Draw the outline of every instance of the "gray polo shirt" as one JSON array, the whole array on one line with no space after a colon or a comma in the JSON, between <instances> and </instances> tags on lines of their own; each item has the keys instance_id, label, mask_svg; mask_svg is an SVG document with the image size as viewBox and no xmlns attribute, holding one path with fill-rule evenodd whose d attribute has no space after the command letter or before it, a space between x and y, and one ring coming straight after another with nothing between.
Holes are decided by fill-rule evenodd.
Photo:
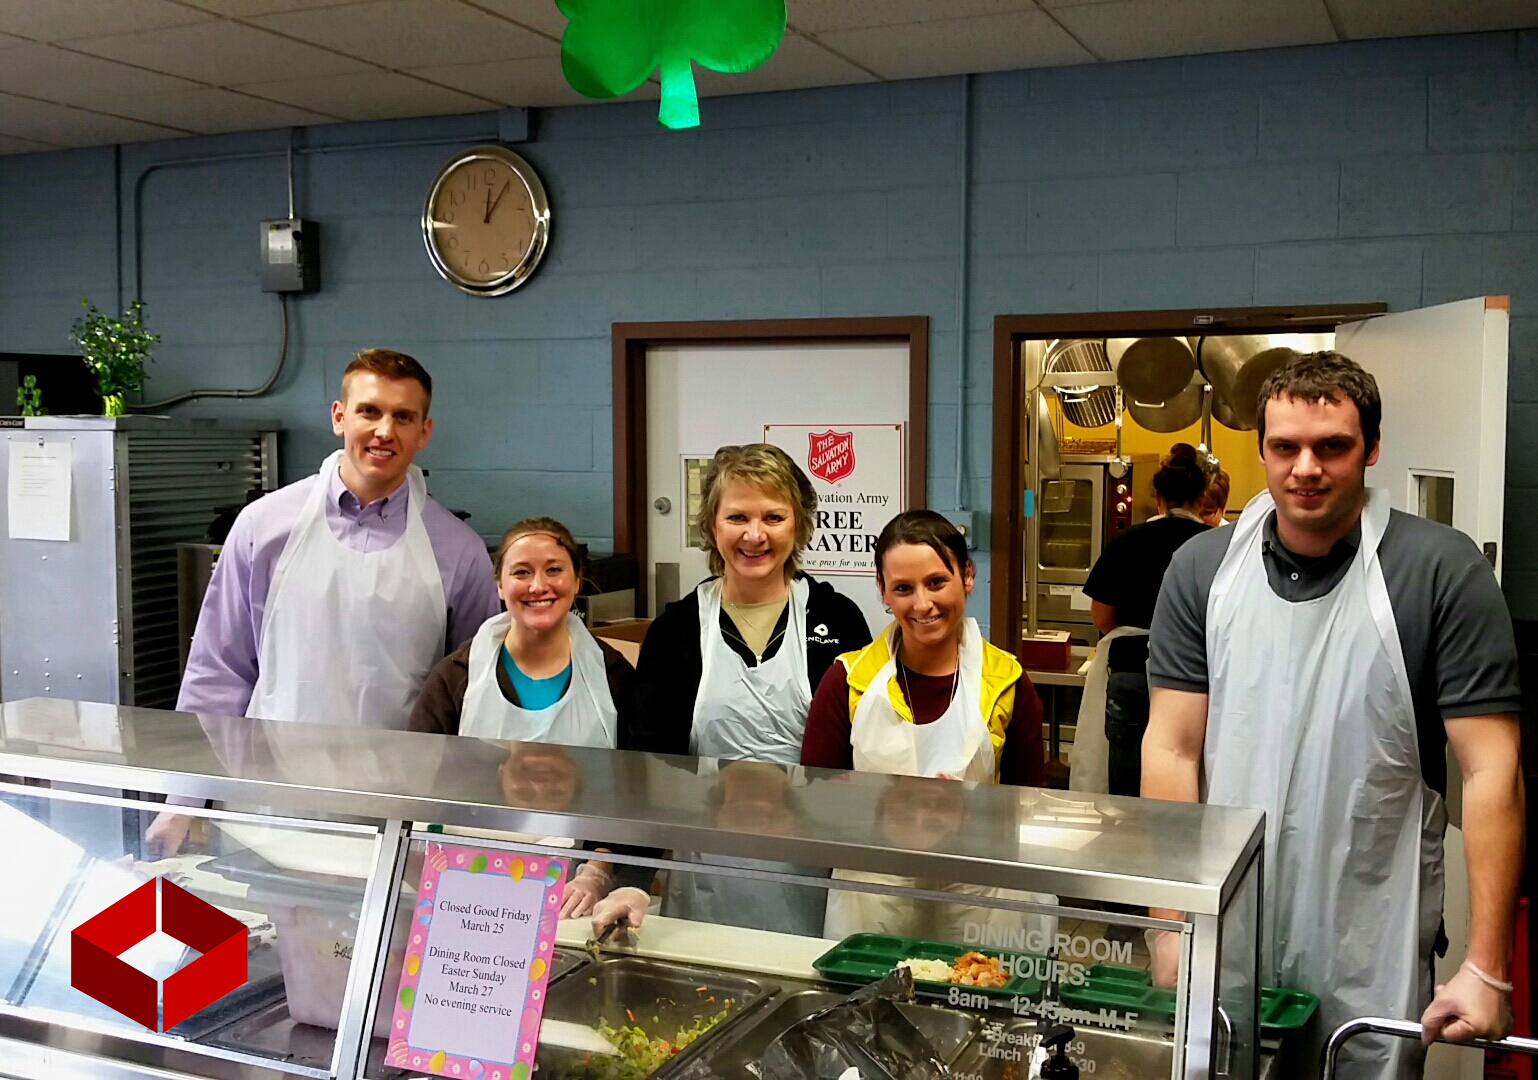
<instances>
[{"instance_id":1,"label":"gray polo shirt","mask_svg":"<svg viewBox=\"0 0 1538 1080\"><path fill-rule=\"evenodd\" d=\"M1518 659L1511 622L1501 590L1487 561L1465 533L1394 509L1379 545L1379 557L1411 684L1423 773L1429 787L1446 795L1445 719L1521 711ZM1208 692L1206 622L1211 585L1236 529L1221 527L1195 537L1178 549L1163 580L1150 632L1148 668L1150 685L1200 693ZM1271 591L1288 602L1304 602L1331 592L1343 578L1361 543L1360 526L1322 557L1306 558L1288 551L1278 540L1274 510L1264 526L1263 557Z\"/></svg>"}]
</instances>

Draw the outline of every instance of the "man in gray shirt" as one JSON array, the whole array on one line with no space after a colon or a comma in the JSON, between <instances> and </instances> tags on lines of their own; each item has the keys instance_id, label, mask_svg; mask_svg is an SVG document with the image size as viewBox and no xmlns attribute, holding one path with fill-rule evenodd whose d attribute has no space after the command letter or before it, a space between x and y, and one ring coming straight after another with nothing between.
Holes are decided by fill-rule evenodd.
<instances>
[{"instance_id":1,"label":"man in gray shirt","mask_svg":"<svg viewBox=\"0 0 1538 1080\"><path fill-rule=\"evenodd\" d=\"M1259 807L1267 812L1261 981L1321 996L1320 1036L1357 1015L1422 1016L1425 1039L1505 1035L1510 1025L1508 969L1523 848L1523 793L1519 762L1517 659L1509 617L1493 573L1471 541L1453 529L1390 509L1386 492L1366 488L1366 469L1377 461L1381 404L1375 380L1348 358L1327 351L1297 358L1271 376L1261 390L1259 443L1269 491L1248 505L1236 526L1195 537L1177 552L1164 580L1149 637L1150 722L1143 748L1144 797ZM1431 963L1442 911L1445 740L1450 742L1463 774L1465 843L1472 898L1468 960L1432 1000ZM1421 1053L1404 1043L1361 1039L1348 1044L1344 1076L1383 1078L1419 1075ZM1156 978L1173 981L1176 942L1170 935L1153 937Z\"/></svg>"}]
</instances>

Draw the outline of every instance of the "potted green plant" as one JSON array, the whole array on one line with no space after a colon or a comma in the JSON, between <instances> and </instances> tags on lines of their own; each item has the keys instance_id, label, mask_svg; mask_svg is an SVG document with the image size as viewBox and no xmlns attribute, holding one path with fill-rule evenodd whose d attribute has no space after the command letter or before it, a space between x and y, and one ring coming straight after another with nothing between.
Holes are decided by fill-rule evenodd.
<instances>
[{"instance_id":1,"label":"potted green plant","mask_svg":"<svg viewBox=\"0 0 1538 1080\"><path fill-rule=\"evenodd\" d=\"M125 394L142 389L151 347L160 338L145 328L143 321L143 303L135 301L119 319L100 311L86 299L81 301L87 313L73 323L69 338L80 350L84 361L95 377L97 392L103 397L105 414L109 416L123 415L126 410Z\"/></svg>"}]
</instances>

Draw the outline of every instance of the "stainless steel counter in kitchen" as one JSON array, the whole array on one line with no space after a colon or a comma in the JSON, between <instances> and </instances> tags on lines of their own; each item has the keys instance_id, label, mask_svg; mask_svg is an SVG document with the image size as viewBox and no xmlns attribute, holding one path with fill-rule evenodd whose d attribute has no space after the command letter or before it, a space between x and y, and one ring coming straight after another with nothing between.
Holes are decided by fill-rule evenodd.
<instances>
[{"instance_id":1,"label":"stainless steel counter in kitchen","mask_svg":"<svg viewBox=\"0 0 1538 1080\"><path fill-rule=\"evenodd\" d=\"M188 808L224 840L215 857L182 868L210 901L231 909L250 908L248 926L270 914L290 984L287 1014L336 1027L319 1041L283 1026L273 1046L229 1048L262 1022L253 1013L200 1043L35 1009L0 990L0 1072L41 1080L62 1066L120 1079L170 1074L234 1080L300 1075L349 1080L370 1074L368 1060L409 913L424 845L445 839L412 822L503 834L466 843L567 857L572 852L529 837L563 837L666 853L608 856L680 874L866 894L914 913L960 903L1020 920L1049 920L1039 948L990 940L986 921L944 931L920 923L918 937L1004 949L1040 972L997 1001L966 991L958 1002L1010 1017L1052 1016L1056 986L1121 947L1104 934L1106 923L1174 929L1184 942L1174 1018L1162 1021L1172 1046L1168 1076L1189 1080L1211 1077L1220 1004L1232 1021L1240 1080L1254 1076L1257 989L1253 981L1264 822L1257 812L875 774L766 767L790 785L776 813L719 814L722 776L740 773L742 763L624 752L206 716L88 703L31 699L0 705L0 777L0 809L18 828L0 828L0 848L25 842L46 862L121 866L123 874L163 872L140 851L142 828L160 806L141 793L217 800L219 809ZM72 908L61 899L54 915L38 910L51 944L0 938L0 987L18 985L5 963L38 966L34 957L57 955L56 936ZM1176 921L1113 913L1116 903L1183 911ZM956 812L939 832L912 817L952 803ZM546 781L522 784L516 767L537 759ZM326 957L318 968L309 941L317 936ZM289 971L301 944L310 960ZM323 904L337 889L355 900ZM806 988L827 990L808 969ZM828 867L853 873L829 880ZM102 817L83 834L81 820Z\"/></svg>"}]
</instances>

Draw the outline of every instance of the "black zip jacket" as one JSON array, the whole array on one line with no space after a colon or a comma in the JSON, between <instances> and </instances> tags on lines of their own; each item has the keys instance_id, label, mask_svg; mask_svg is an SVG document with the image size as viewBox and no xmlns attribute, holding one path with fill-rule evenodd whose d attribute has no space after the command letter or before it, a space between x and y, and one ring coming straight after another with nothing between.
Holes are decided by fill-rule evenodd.
<instances>
[{"instance_id":1,"label":"black zip jacket","mask_svg":"<svg viewBox=\"0 0 1538 1080\"><path fill-rule=\"evenodd\" d=\"M686 597L667 606L651 625L642 644L637 671L636 705L628 721L620 716L619 743L620 749L688 755L695 699L702 675L698 593L692 590ZM839 654L862 648L873 640L859 606L826 583L798 574L810 583L806 622L807 667L810 686L814 694L823 676ZM727 644L751 667L758 662L742 640L724 609L720 616L721 631ZM783 642L790 609L786 604L765 651L764 661L774 657Z\"/></svg>"}]
</instances>

